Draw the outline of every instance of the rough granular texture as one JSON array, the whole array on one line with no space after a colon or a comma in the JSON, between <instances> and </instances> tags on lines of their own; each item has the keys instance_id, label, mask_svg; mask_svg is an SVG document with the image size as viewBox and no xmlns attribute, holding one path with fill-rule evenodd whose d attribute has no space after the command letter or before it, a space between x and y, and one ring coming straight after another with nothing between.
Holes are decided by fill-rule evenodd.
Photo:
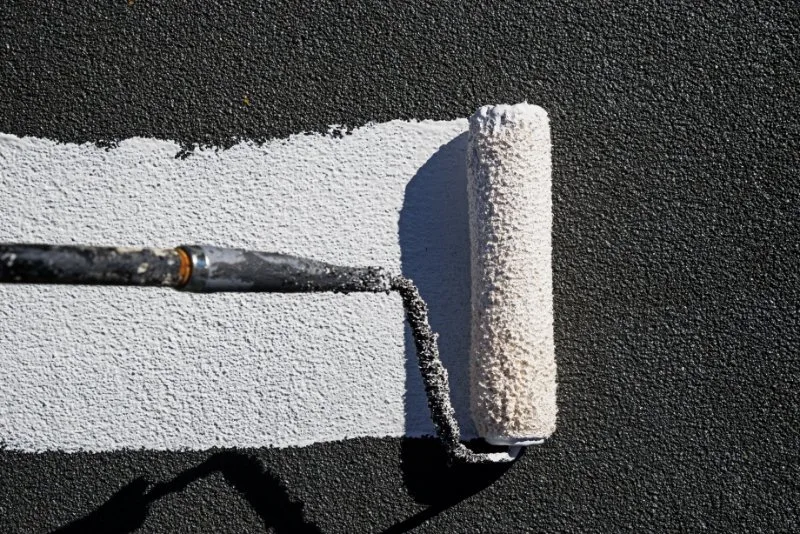
<instances>
[{"instance_id":1,"label":"rough granular texture","mask_svg":"<svg viewBox=\"0 0 800 534\"><path fill-rule=\"evenodd\" d=\"M468 188L472 266L471 409L479 434L491 443L508 445L539 440L553 434L556 423L556 369L553 335L552 256L551 232L552 220L550 135L547 114L542 108L524 103L515 105L483 106L470 119L468 158Z\"/></svg>"},{"instance_id":2,"label":"rough granular texture","mask_svg":"<svg viewBox=\"0 0 800 534\"><path fill-rule=\"evenodd\" d=\"M439 444L427 439L358 438L303 447L250 449L263 466L234 469L198 480L143 510L123 490L139 477L162 483L206 461L210 452L128 450L103 453L22 453L0 450L0 532L49 532L81 517L109 517L114 525L99 532L296 532L311 521L327 534L475 532L797 532L800 521L800 241L800 90L800 16L796 1L555 2L493 1L389 2L269 2L4 2L0 34L0 120L3 132L75 142L143 137L230 145L243 138L271 138L311 130L411 118L444 120L465 117L483 103L531 101L548 110L553 142L553 271L559 418L557 433L477 492L474 466L453 478L440 468ZM432 195L409 212L448 200L429 173L449 158L433 159L407 191ZM442 243L448 217L421 237L427 247ZM218 181L246 191L250 175L219 174ZM236 212L209 212L204 228L225 224ZM305 504L300 518L278 489L261 471L279 479L290 502ZM316 250L327 231L309 229L307 247ZM441 309L423 287L435 328ZM422 287L425 260L408 271ZM425 250L408 247L402 253L414 262ZM372 233L356 231L346 237L360 244ZM386 184L375 179L373 195ZM240 103L245 90L252 106Z\"/></svg>"}]
</instances>

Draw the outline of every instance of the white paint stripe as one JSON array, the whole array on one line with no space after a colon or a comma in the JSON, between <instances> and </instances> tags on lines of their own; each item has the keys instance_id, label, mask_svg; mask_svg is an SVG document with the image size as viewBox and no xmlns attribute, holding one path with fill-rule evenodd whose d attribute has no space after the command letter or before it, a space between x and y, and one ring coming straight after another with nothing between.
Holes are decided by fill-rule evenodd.
<instances>
[{"instance_id":1,"label":"white paint stripe","mask_svg":"<svg viewBox=\"0 0 800 534\"><path fill-rule=\"evenodd\" d=\"M0 286L0 438L7 448L22 450L204 449L214 446L288 446L360 436L420 435L431 431L418 383L406 396L406 343L400 299L394 295L194 295L159 289L15 286ZM425 235L428 217L440 219L451 208L416 210L404 224L400 219L410 182L427 161L427 171L416 178L432 183L463 183L464 142L458 141L429 162L438 149L467 130L466 119L444 122L392 122L360 128L341 139L318 135L298 135L257 146L244 143L227 150L202 150L183 160L174 158L180 147L173 142L134 138L111 150L0 134L0 241L165 246L200 243L296 253L331 262L402 269L398 223L419 234L421 244L443 241L442 247L402 250L405 257L427 254L438 261L461 254L461 241L442 235ZM462 353L454 375L456 409L468 430L466 329L450 343ZM464 280L458 270L443 275L441 290L462 309L469 285L454 287L447 277ZM441 316L433 326L460 332L461 319ZM433 270L421 276L435 282L439 274Z\"/></svg>"}]
</instances>

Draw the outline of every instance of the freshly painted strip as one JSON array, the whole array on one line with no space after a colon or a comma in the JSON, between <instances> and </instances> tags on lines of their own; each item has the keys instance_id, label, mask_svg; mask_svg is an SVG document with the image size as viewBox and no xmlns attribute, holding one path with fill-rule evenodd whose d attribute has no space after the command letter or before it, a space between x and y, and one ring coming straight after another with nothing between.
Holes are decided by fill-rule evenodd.
<instances>
[{"instance_id":1,"label":"freshly painted strip","mask_svg":"<svg viewBox=\"0 0 800 534\"><path fill-rule=\"evenodd\" d=\"M164 289L46 286L0 286L0 439L6 448L21 450L205 449L210 447L289 446L361 436L423 435L432 432L422 392L414 378L407 383L407 345L401 301L397 295L271 294L187 294ZM0 135L0 241L162 247L198 243L292 253L340 264L381 266L400 273L411 259L418 262L461 254L460 245L443 235L426 235L430 221L451 209L446 198L438 210L408 210L407 188L415 178L463 185L466 120L409 122L397 121L363 127L341 138L318 135L297 135L260 146L245 142L226 150L198 150L185 159L175 158L181 146L169 141L133 138L110 150L91 145L64 144L37 138ZM465 349L451 369L456 408L466 436L475 435L469 420L466 390L467 353ZM469 291L445 275L428 297L433 302ZM419 234L420 243L445 242L435 250L417 251L399 226L404 225ZM461 319L440 315L436 320L445 330L458 331ZM424 276L435 281L438 268Z\"/></svg>"}]
</instances>

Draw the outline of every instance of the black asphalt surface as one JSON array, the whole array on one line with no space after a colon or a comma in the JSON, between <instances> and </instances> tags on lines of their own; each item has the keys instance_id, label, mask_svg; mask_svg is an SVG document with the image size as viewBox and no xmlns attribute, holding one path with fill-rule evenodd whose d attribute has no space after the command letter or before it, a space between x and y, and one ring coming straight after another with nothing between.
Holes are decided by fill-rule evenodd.
<instances>
[{"instance_id":1,"label":"black asphalt surface","mask_svg":"<svg viewBox=\"0 0 800 534\"><path fill-rule=\"evenodd\" d=\"M376 120L464 118L482 103L530 101L550 112L553 139L555 328L559 374L559 429L553 438L505 470L445 469L439 444L432 440L358 439L297 449L193 452L122 451L104 454L22 453L0 450L0 532L261 532L310 532L747 531L797 531L800 525L800 155L799 104L800 13L795 2L638 3L584 2L355 2L347 9L330 2L159 2L143 0L77 3L6 1L0 15L0 132L106 145L133 135L179 140L188 151L195 145L229 146L240 139L262 140L342 125L338 132Z\"/></svg>"}]
</instances>

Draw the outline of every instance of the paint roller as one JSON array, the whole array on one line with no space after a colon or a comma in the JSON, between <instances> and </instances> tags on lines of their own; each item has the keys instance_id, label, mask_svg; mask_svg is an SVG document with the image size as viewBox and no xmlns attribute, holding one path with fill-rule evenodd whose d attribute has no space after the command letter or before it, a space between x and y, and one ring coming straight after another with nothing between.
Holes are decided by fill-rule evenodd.
<instances>
[{"instance_id":1,"label":"paint roller","mask_svg":"<svg viewBox=\"0 0 800 534\"><path fill-rule=\"evenodd\" d=\"M0 283L72 284L157 286L201 293L226 292L399 292L414 340L433 425L452 459L469 463L506 462L514 460L524 446L540 443L554 432L556 421L556 384L552 316L551 231L552 216L549 120L544 110L528 103L482 107L470 118L467 175L472 263L472 311L470 365L471 411L479 435L492 445L509 447L505 452L476 453L463 444L450 398L447 373L439 358L435 333L430 328L426 303L411 280L375 267L345 267L291 255L207 246L183 246L172 249L0 244Z\"/></svg>"}]
</instances>

